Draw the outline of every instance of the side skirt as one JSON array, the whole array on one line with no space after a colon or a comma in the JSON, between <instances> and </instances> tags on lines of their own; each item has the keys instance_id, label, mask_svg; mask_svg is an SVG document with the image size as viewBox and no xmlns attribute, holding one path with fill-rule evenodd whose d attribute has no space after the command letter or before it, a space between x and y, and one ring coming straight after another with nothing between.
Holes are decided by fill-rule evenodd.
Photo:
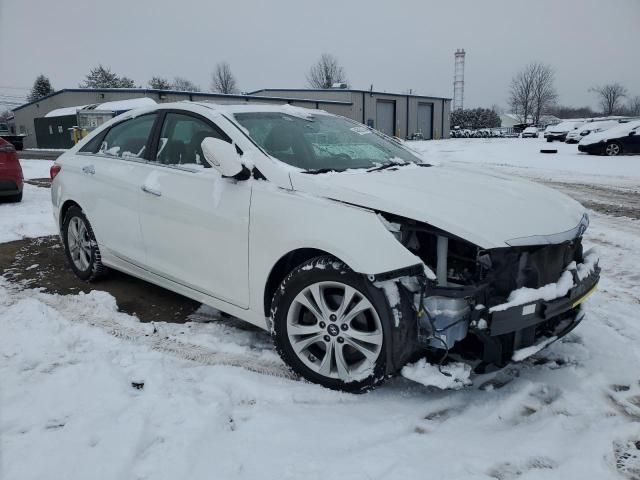
<instances>
[{"instance_id":1,"label":"side skirt","mask_svg":"<svg viewBox=\"0 0 640 480\"><path fill-rule=\"evenodd\" d=\"M268 331L267 320L262 314L258 314L249 309L244 309L193 289L148 271L114 255L102 246L103 253L102 256L102 263L106 266L113 269L130 275L174 292L217 309L223 312L247 322Z\"/></svg>"}]
</instances>

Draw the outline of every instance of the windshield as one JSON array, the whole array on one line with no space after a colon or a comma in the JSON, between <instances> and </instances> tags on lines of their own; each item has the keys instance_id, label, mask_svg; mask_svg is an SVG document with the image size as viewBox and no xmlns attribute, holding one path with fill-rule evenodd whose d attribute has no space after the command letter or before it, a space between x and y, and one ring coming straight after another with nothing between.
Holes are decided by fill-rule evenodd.
<instances>
[{"instance_id":1,"label":"windshield","mask_svg":"<svg viewBox=\"0 0 640 480\"><path fill-rule=\"evenodd\" d=\"M380 167L388 165L411 163L423 163L419 158L400 145L365 126L341 117L312 113L305 117L276 112L252 112L248 113L237 113L233 116L248 132L251 139L272 156L290 165L309 171L330 170L341 171L349 169Z\"/></svg>"}]
</instances>

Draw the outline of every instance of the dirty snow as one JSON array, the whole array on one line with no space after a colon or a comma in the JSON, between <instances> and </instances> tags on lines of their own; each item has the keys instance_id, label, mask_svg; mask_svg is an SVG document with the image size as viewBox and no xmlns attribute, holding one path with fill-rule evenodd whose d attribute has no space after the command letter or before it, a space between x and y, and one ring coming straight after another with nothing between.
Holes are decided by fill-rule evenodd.
<instances>
[{"instance_id":1,"label":"dirty snow","mask_svg":"<svg viewBox=\"0 0 640 480\"><path fill-rule=\"evenodd\" d=\"M408 364L403 367L401 371L401 375L408 379L426 386L432 386L443 390L448 389L459 389L472 384L470 379L471 369L469 365L462 363L451 363L444 365L439 369L437 365L430 364L424 358L412 364Z\"/></svg>"},{"instance_id":2,"label":"dirty snow","mask_svg":"<svg viewBox=\"0 0 640 480\"><path fill-rule=\"evenodd\" d=\"M496 373L470 376L473 385L457 390L436 390L400 377L365 395L357 396L330 391L288 376L265 333L246 329L203 308L198 320L184 326L166 323L142 324L135 318L115 311L115 301L102 293L58 297L0 282L0 479L21 479L251 479L396 478L499 479L622 479L618 472L639 476L640 459L636 445L640 438L640 338L640 276L635 259L640 258L640 222L592 212L585 247L598 246L603 270L599 291L585 302L586 318L575 331L528 359ZM554 143L560 153L546 157L537 153L543 141L517 139L460 139L419 143L413 146L444 162L540 178L640 188L640 163L637 156L608 160L576 154L575 146ZM48 190L27 186L23 211L13 204L0 203L0 241L53 231ZM269 374L258 373L217 360L231 358L233 365L264 365ZM132 382L145 384L140 390Z\"/></svg>"}]
</instances>

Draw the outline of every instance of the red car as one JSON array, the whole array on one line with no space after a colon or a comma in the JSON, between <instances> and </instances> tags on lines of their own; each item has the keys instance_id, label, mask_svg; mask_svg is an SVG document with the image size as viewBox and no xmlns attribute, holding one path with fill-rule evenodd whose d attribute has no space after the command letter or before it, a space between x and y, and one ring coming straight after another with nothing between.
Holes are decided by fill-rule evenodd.
<instances>
[{"instance_id":1,"label":"red car","mask_svg":"<svg viewBox=\"0 0 640 480\"><path fill-rule=\"evenodd\" d=\"M15 149L13 145L0 137L0 199L6 198L10 201L19 202L22 200L23 185L23 172Z\"/></svg>"}]
</instances>

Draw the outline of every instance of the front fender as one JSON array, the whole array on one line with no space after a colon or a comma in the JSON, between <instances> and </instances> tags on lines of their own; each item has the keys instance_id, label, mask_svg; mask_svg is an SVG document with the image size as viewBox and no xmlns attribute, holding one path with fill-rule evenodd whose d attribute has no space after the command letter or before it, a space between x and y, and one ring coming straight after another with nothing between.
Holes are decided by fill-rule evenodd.
<instances>
[{"instance_id":1,"label":"front fender","mask_svg":"<svg viewBox=\"0 0 640 480\"><path fill-rule=\"evenodd\" d=\"M385 227L374 211L298 192L281 189L268 182L256 181L253 188L251 203L249 241L249 280L252 309L258 309L263 305L265 285L274 266L284 256L293 251L301 249L315 249L324 251L340 259L356 272L368 275L374 275L421 264L422 260L403 247Z\"/></svg>"}]
</instances>

